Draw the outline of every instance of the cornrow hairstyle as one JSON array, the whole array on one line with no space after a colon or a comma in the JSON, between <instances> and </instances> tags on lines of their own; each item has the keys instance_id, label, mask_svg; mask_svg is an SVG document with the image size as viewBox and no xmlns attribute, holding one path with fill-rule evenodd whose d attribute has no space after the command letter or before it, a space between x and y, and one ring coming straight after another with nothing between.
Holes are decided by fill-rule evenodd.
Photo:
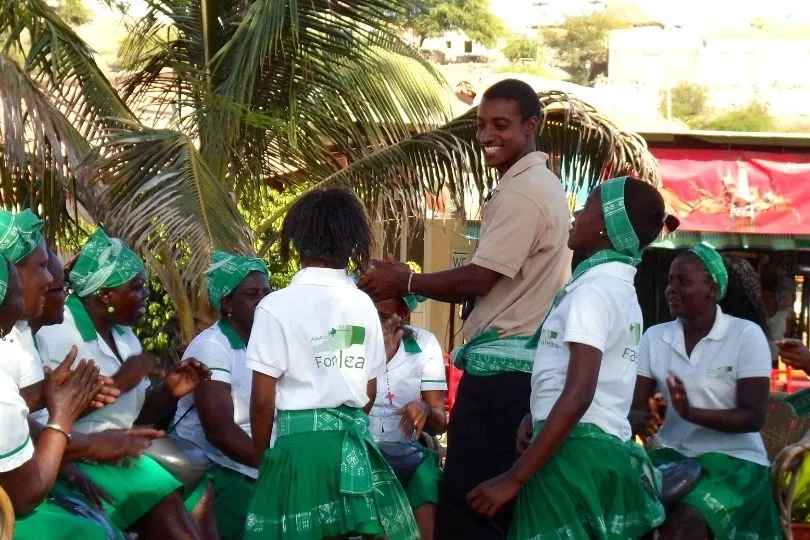
<instances>
[{"instance_id":1,"label":"cornrow hairstyle","mask_svg":"<svg viewBox=\"0 0 810 540\"><path fill-rule=\"evenodd\" d=\"M330 188L311 191L300 198L290 209L284 219L280 234L280 255L285 263L291 259L291 246L296 251L301 261L314 260L324 260L334 267L347 268L351 271L364 272L370 264L373 241L369 217L360 200L350 191L340 188Z\"/></svg>"},{"instance_id":2,"label":"cornrow hairstyle","mask_svg":"<svg viewBox=\"0 0 810 540\"><path fill-rule=\"evenodd\" d=\"M535 116L539 122L542 108L537 94L529 84L517 79L505 79L494 84L487 89L483 94L482 99L487 100L501 99L517 102L522 119L524 122Z\"/></svg>"},{"instance_id":3,"label":"cornrow hairstyle","mask_svg":"<svg viewBox=\"0 0 810 540\"><path fill-rule=\"evenodd\" d=\"M742 258L728 256L724 254L723 258L729 274L729 281L726 295L719 304L724 313L752 322L762 329L766 338L770 339L766 316L761 294L761 285L759 277L756 271L749 262Z\"/></svg>"}]
</instances>

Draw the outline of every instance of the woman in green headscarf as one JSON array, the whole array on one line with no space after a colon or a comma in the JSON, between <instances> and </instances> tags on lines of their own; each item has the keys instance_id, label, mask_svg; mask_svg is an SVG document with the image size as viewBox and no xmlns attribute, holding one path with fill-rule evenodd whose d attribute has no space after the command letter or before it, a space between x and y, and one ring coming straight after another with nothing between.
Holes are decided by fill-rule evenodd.
<instances>
[{"instance_id":1,"label":"woman in green headscarf","mask_svg":"<svg viewBox=\"0 0 810 540\"><path fill-rule=\"evenodd\" d=\"M382 323L397 315L404 323L392 336L386 335L387 324L384 329L388 360L384 373L378 374L376 399L369 413L370 431L386 457L391 459L385 448L404 450L414 448L421 454L422 460L403 485L423 540L432 540L440 476L439 456L418 444L423 430L436 435L446 432L447 420L444 408L445 392L447 388L443 351L437 339L428 331L408 325L410 314L424 298L413 294L400 299L390 299L374 303ZM396 472L397 463L391 463Z\"/></svg>"},{"instance_id":2,"label":"woman in green headscarf","mask_svg":"<svg viewBox=\"0 0 810 540\"><path fill-rule=\"evenodd\" d=\"M661 538L730 538L775 539L783 537L771 489L769 460L759 432L765 421L770 382L771 358L767 339L760 325L729 313L744 315L737 307L747 296L743 279L732 279L721 255L708 245L700 243L678 255L670 267L666 296L674 321L649 328L642 339L638 357L638 375L633 404L636 434L655 435L651 457L656 466L693 457L700 462L702 473L697 485L675 506L667 509L667 520L659 531ZM647 406L657 387L665 396L667 407L666 418L658 431L659 422L644 421L652 416Z\"/></svg>"},{"instance_id":3,"label":"woman in green headscarf","mask_svg":"<svg viewBox=\"0 0 810 540\"><path fill-rule=\"evenodd\" d=\"M159 384L152 386L148 377L161 375L157 358L144 352L132 328L138 325L144 314L148 294L145 284L144 265L137 255L118 239L109 237L100 228L88 240L68 271L72 293L67 300L63 324L43 327L37 334L36 341L45 366L54 366L73 345L79 349L79 358L92 358L99 365L102 375L110 377L121 394L116 403L84 416L74 424L74 430L83 433L96 433L112 429L128 429L135 425L148 425L162 418L176 403L179 398L193 391L200 381L210 377L210 371L197 360L191 359L170 370ZM105 508L119 528L139 530L154 538L199 538L216 537L215 525L210 508L210 495L205 496L205 481L195 492L182 494L181 483L152 458L141 456L122 465L80 465L84 472L109 494L113 503L105 503ZM188 514L193 510L194 521Z\"/></svg>"},{"instance_id":4,"label":"woman in green headscarf","mask_svg":"<svg viewBox=\"0 0 810 540\"><path fill-rule=\"evenodd\" d=\"M211 379L202 382L193 393L182 398L178 405L174 425L178 435L195 443L204 450L212 462L208 476L213 486L215 498L214 506L217 523L221 538L225 540L238 540L242 538L249 499L258 474L258 461L251 436L249 411L252 379L252 373L246 366L245 348L250 336L256 306L270 291L266 265L260 259L217 251L212 254L211 265L206 273L210 304L219 313L219 320L192 340L185 352L184 358L196 358L211 369Z\"/></svg>"},{"instance_id":5,"label":"woman in green headscarf","mask_svg":"<svg viewBox=\"0 0 810 540\"><path fill-rule=\"evenodd\" d=\"M641 250L659 235L666 221L671 231L678 223L666 219L663 199L653 186L639 180L625 177L606 182L592 193L582 211L577 213L568 240L569 247L584 256L567 285L557 293L551 309L527 346L537 346L532 375L531 414L524 419L517 437L523 454L506 473L483 483L469 493L468 503L487 518L518 495L509 537L514 539L549 538L620 540L640 537L664 520L664 510L657 498L659 479L642 448L632 442L628 416L636 373L635 361L643 318L634 287L635 267L641 259Z\"/></svg>"}]
</instances>

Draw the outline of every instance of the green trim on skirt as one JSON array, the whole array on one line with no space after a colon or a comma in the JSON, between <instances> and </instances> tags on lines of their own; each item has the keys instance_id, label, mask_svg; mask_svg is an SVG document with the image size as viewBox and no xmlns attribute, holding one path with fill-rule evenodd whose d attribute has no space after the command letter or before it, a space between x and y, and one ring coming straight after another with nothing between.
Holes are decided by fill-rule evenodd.
<instances>
[{"instance_id":1,"label":"green trim on skirt","mask_svg":"<svg viewBox=\"0 0 810 540\"><path fill-rule=\"evenodd\" d=\"M665 517L664 509L657 498L660 492L660 476L641 447L631 442L624 442L591 424L578 424L548 462L523 486L516 503L514 517L508 536L514 540L544 539L595 540L625 540L639 537L661 524ZM542 428L543 421L535 425L535 438Z\"/></svg>"},{"instance_id":2,"label":"green trim on skirt","mask_svg":"<svg viewBox=\"0 0 810 540\"><path fill-rule=\"evenodd\" d=\"M114 502L112 505L105 501L104 508L116 526L122 529L129 528L158 504L171 494L182 489L182 484L157 462L145 455L137 459L128 459L125 465L77 463L81 470L110 495Z\"/></svg>"},{"instance_id":3,"label":"green trim on skirt","mask_svg":"<svg viewBox=\"0 0 810 540\"><path fill-rule=\"evenodd\" d=\"M278 415L278 437L273 447L264 453L257 482L248 510L245 527L244 540L265 540L271 538L282 538L286 540L320 540L325 537L340 537L351 534L374 538L384 536L389 540L419 540L419 533L405 494L389 465L379 453L370 437L361 427L368 424L368 418L359 410L346 411L343 406L339 410L323 409L312 411L280 411ZM346 478L367 457L370 464L370 491L351 493L344 490ZM346 437L357 435L363 442L355 445L353 453L344 461L344 444ZM351 426L343 422L350 417L354 418Z\"/></svg>"},{"instance_id":4,"label":"green trim on skirt","mask_svg":"<svg viewBox=\"0 0 810 540\"><path fill-rule=\"evenodd\" d=\"M438 501L438 485L441 478L441 471L439 467L440 455L436 452L423 447L424 459L413 474L408 483L404 488L411 508L415 509L425 504L432 504L436 505Z\"/></svg>"},{"instance_id":5,"label":"green trim on skirt","mask_svg":"<svg viewBox=\"0 0 810 540\"><path fill-rule=\"evenodd\" d=\"M244 535L246 515L255 484L255 480L241 473L217 464L212 463L208 469L207 477L213 487L214 495L214 509L218 530L222 540L241 540Z\"/></svg>"},{"instance_id":6,"label":"green trim on skirt","mask_svg":"<svg viewBox=\"0 0 810 540\"><path fill-rule=\"evenodd\" d=\"M783 538L776 506L773 497L769 467L716 452L711 452L698 457L703 472L697 485L680 501L697 509L706 521L715 538L727 540L767 540ZM656 466L685 459L683 455L672 449L664 448L649 451L650 458Z\"/></svg>"},{"instance_id":7,"label":"green trim on skirt","mask_svg":"<svg viewBox=\"0 0 810 540\"><path fill-rule=\"evenodd\" d=\"M111 532L116 536L109 536L110 532L106 528L90 519L73 514L53 501L52 496L67 495L79 499L86 500L80 493L65 486L57 484L48 498L35 508L33 512L21 518L15 520L14 540L23 540L124 540L124 534L117 530Z\"/></svg>"}]
</instances>

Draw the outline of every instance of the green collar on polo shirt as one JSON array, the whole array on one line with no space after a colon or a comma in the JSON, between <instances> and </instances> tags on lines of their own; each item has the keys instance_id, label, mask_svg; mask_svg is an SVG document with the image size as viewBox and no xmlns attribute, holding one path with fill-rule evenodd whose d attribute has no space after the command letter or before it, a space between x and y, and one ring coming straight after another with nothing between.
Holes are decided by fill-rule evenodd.
<instances>
[{"instance_id":1,"label":"green collar on polo shirt","mask_svg":"<svg viewBox=\"0 0 810 540\"><path fill-rule=\"evenodd\" d=\"M74 320L74 323L80 335L84 342L96 341L98 338L98 334L94 324L89 314L80 299L74 295L70 295L66 301L66 305ZM119 336L125 334L125 328L117 325L112 327Z\"/></svg>"},{"instance_id":2,"label":"green collar on polo shirt","mask_svg":"<svg viewBox=\"0 0 810 540\"><path fill-rule=\"evenodd\" d=\"M243 340L239 335L230 322L224 319L219 319L217 324L220 330L226 337L232 349L236 350L245 349L246 345Z\"/></svg>"}]
</instances>

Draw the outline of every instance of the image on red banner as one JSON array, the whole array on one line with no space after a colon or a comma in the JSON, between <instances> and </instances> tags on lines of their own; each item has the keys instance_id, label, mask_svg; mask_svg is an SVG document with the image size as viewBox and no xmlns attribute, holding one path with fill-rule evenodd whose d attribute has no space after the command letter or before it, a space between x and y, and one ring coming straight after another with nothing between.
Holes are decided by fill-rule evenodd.
<instances>
[{"instance_id":1,"label":"image on red banner","mask_svg":"<svg viewBox=\"0 0 810 540\"><path fill-rule=\"evenodd\" d=\"M769 234L810 234L810 156L767 152L743 152L734 150L660 149L653 147L652 152L660 163L662 172L661 192L669 212L681 220L680 230Z\"/></svg>"}]
</instances>

